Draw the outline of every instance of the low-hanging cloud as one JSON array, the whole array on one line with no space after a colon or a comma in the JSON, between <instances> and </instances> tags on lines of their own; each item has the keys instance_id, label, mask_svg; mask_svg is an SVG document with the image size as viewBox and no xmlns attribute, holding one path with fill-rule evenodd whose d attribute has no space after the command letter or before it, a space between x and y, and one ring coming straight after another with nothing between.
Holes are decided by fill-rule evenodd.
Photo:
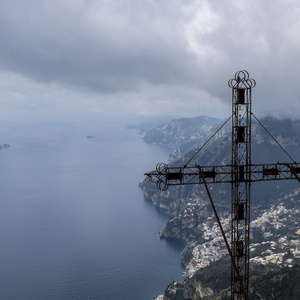
<instances>
[{"instance_id":1,"label":"low-hanging cloud","mask_svg":"<svg viewBox=\"0 0 300 300\"><path fill-rule=\"evenodd\" d=\"M256 103L254 107L262 114L289 115L295 116L295 111L300 108L300 89L297 81L300 40L300 4L295 0L286 1L276 0L271 4L266 1L217 1L193 0L189 1L175 0L160 1L108 0L29 0L24 0L1 1L0 20L0 71L4 74L13 73L32 81L32 84L42 84L51 91L55 85L78 94L77 98L87 102L85 95L90 95L91 101L87 107L94 107L95 111L113 111L123 106L131 112L146 114L164 113L192 115L206 113L222 115L222 111L230 107L230 92L227 86L227 80L231 78L237 70L246 69L258 83L254 93Z\"/></svg>"},{"instance_id":2,"label":"low-hanging cloud","mask_svg":"<svg viewBox=\"0 0 300 300\"><path fill-rule=\"evenodd\" d=\"M158 84L177 82L185 78L191 65L192 55L185 51L185 41L175 33L179 30L171 26L170 22L164 22L162 8L147 1L149 6L143 7L142 2L126 1L27 1L18 7L19 1L11 1L17 4L8 3L0 12L1 26L0 32L2 43L0 54L1 67L25 74L37 80L48 81L60 81L93 89L99 92L115 92L135 89L143 81ZM160 8L160 12L156 13L155 8Z\"/></svg>"}]
</instances>

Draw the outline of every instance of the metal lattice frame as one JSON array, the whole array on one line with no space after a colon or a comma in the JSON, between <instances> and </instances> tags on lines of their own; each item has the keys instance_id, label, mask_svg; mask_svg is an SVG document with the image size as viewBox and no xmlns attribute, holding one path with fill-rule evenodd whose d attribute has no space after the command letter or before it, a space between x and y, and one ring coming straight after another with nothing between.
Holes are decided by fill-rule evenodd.
<instances>
[{"instance_id":1,"label":"metal lattice frame","mask_svg":"<svg viewBox=\"0 0 300 300\"><path fill-rule=\"evenodd\" d=\"M231 221L231 253L237 267L238 273L232 266L231 271L231 299L240 299L245 296L249 285L249 250L250 228L250 202L251 146L251 89L255 85L255 81L249 78L249 74L245 71L240 71L235 74L235 78L229 81L229 85L232 89L232 176L231 180L232 184Z\"/></svg>"},{"instance_id":2,"label":"metal lattice frame","mask_svg":"<svg viewBox=\"0 0 300 300\"><path fill-rule=\"evenodd\" d=\"M218 183L231 183L232 187L231 206L231 239L230 248L220 223L220 228L227 246L231 260L231 300L238 300L242 299L248 300L249 280L250 217L250 186L252 182L263 181L286 180L297 179L300 183L300 162L295 162L292 158L292 163L280 162L269 164L252 164L251 159L251 113L251 97L252 89L256 84L254 80L250 79L247 71L238 71L233 79L229 80L228 84L232 91L232 160L230 165L206 166L187 166L199 151L202 146L184 167L169 167L167 164L161 163L156 166L156 170L146 174L150 181L157 184L158 189L165 190L170 186L175 185L183 185L204 184L206 188L215 213L218 221L219 218L211 197L207 184Z\"/></svg>"}]
</instances>

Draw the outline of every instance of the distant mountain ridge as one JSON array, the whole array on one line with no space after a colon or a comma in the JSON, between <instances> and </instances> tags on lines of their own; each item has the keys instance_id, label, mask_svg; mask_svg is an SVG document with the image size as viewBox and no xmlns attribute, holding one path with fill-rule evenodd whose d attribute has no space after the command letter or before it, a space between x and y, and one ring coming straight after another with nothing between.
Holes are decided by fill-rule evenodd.
<instances>
[{"instance_id":1,"label":"distant mountain ridge","mask_svg":"<svg viewBox=\"0 0 300 300\"><path fill-rule=\"evenodd\" d=\"M150 130L145 134L144 139L146 143L154 144L172 148L173 152L169 159L173 159L178 157L186 152L186 149L181 149L182 146L187 144L196 142L200 144L204 142L207 137L211 135L211 133L217 125L221 123L221 120L216 118L212 118L205 116L199 116L197 117L189 118L185 118L175 119L171 121L156 127Z\"/></svg>"},{"instance_id":2,"label":"distant mountain ridge","mask_svg":"<svg viewBox=\"0 0 300 300\"><path fill-rule=\"evenodd\" d=\"M174 283L169 286L164 294L164 300L185 299L213 299L225 286L220 282L219 287L211 281L218 275L213 271L211 279L204 279L209 269L218 261L222 262L227 257L224 249L207 196L202 187L198 185L169 187L167 191L160 191L146 179L142 184L145 198L151 201L172 217L161 232L161 237L172 237L184 239L188 244L182 256L182 262L186 265L187 279L182 283ZM296 250L300 248L299 236L300 232L300 187L299 182L289 181L253 184L251 201L252 205L251 225L253 229L251 252L252 265L256 268L264 264L264 270L270 272L279 270L282 265L292 269L297 265L299 255ZM170 166L183 166L224 121L215 119L205 127L204 123L206 119L202 116L192 120L184 119L175 120L151 130L145 136L145 142L166 146L173 147ZM300 161L300 120L279 120L269 117L261 120L262 124L268 129L271 135L257 122L253 120L252 133L252 163L264 163L287 162L291 160L276 143L275 138L282 146L296 161ZM229 122L190 164L212 165L231 164L231 122ZM220 215L225 225L226 233L230 231L230 196L231 186L223 184L211 186L211 192ZM226 264L218 265L217 272L226 272ZM191 128L197 121L201 122L195 129ZM210 255L211 251L216 251L215 256ZM255 292L252 296L261 299Z\"/></svg>"}]
</instances>

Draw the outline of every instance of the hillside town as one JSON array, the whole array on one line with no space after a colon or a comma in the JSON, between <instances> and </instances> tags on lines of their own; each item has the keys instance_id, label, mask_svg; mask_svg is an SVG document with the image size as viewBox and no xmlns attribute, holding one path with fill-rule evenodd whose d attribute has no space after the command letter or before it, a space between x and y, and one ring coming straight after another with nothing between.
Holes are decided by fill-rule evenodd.
<instances>
[{"instance_id":1,"label":"hillside town","mask_svg":"<svg viewBox=\"0 0 300 300\"><path fill-rule=\"evenodd\" d=\"M251 241L256 233L261 236L261 242L250 243L250 262L254 264L259 264L263 265L272 264L287 266L292 266L295 262L300 261L300 226L297 220L297 215L299 215L299 209L295 208L287 209L282 202L277 205L272 206L269 210L263 212L261 215L251 222ZM217 222L213 222L212 226L209 225L214 218L212 215L205 223L199 224L203 231L203 239L207 241L194 247L192 253L192 258L186 268L184 274L186 276L191 276L199 269L207 267L213 262L219 260L224 256L228 255L228 251L226 247ZM230 242L230 216L221 220L223 228L226 233L226 237ZM288 235L284 229L288 226L290 227L293 222L294 232L292 235L290 228ZM293 201L293 196L297 196L300 190L294 190L293 195L289 195Z\"/></svg>"}]
</instances>

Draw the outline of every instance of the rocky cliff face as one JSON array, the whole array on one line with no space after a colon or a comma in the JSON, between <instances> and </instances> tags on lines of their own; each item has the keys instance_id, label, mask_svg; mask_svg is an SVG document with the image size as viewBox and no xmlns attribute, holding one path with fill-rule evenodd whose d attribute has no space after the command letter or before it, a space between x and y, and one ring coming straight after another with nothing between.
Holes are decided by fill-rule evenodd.
<instances>
[{"instance_id":1,"label":"rocky cliff face","mask_svg":"<svg viewBox=\"0 0 300 300\"><path fill-rule=\"evenodd\" d=\"M171 148L173 151L170 155L170 160L174 160L187 152L191 147L195 147L195 143L200 145L204 143L207 138L214 132L221 121L220 119L205 117L207 116L201 116L197 117L191 118L186 118L176 119L154 128L146 133L143 140L147 143L155 144Z\"/></svg>"},{"instance_id":2,"label":"rocky cliff face","mask_svg":"<svg viewBox=\"0 0 300 300\"><path fill-rule=\"evenodd\" d=\"M141 185L144 191L145 198L164 210L171 217L164 229L160 233L162 237L174 237L184 239L188 244L181 258L186 267L187 279L181 283L173 283L168 287L163 296L163 300L182 299L201 299L208 296L210 300L223 289L227 289L230 283L223 281L226 276L221 277L218 284L211 284L218 275L223 272L226 265L227 253L204 189L200 185L171 187L166 191L160 191L146 179ZM298 211L300 207L299 183L291 181L254 184L252 190L252 226L253 230L252 239L252 263L257 266L268 265L293 267L300 257L295 249L300 249L298 231L300 234L300 223ZM278 120L267 118L261 121L270 130L271 136L257 123L253 123L252 138L252 163L273 163L279 161L290 161L289 157L277 144L276 139L280 144L296 161L300 161L299 147L300 141L300 121ZM183 166L196 152L208 137L214 125L208 130L203 130L203 125L197 127L198 133L190 130L185 130L183 119L155 129L157 138L151 140L155 143L170 147L175 147L171 157L176 159L170 162L170 166ZM230 164L231 158L231 133L225 126L213 140L191 161L190 165L213 165ZM230 231L230 186L224 184L217 186L211 185L211 192L227 235ZM152 142L149 138L144 141ZM223 295L226 299L226 290ZM215 262L223 262L219 265ZM208 277L207 272L212 275ZM163 139L159 143L159 138Z\"/></svg>"},{"instance_id":3,"label":"rocky cliff face","mask_svg":"<svg viewBox=\"0 0 300 300\"><path fill-rule=\"evenodd\" d=\"M204 288L201 284L200 280L198 282L196 278L191 278L182 283L176 282L172 282L167 288L164 294L163 300L187 299L194 300L203 299L211 296L214 294L212 290L208 287Z\"/></svg>"}]
</instances>

